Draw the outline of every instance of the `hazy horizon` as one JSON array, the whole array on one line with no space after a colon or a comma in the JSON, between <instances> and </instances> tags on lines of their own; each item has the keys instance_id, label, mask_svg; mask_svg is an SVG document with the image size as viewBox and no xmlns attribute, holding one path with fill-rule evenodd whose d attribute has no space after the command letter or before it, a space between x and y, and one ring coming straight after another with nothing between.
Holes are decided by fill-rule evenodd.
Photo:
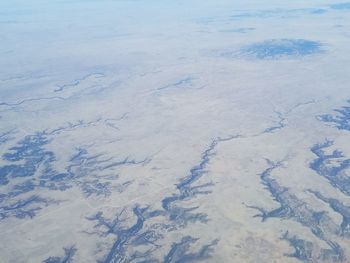
<instances>
[{"instance_id":1,"label":"hazy horizon","mask_svg":"<svg viewBox=\"0 0 350 263\"><path fill-rule=\"evenodd\" d=\"M2 234L0 262L11 263L164 262L169 263L202 262L350 262L350 44L350 2L318 1L265 1L191 0L155 1L127 0L33 1L15 0L0 2L0 124L0 230Z\"/></svg>"}]
</instances>

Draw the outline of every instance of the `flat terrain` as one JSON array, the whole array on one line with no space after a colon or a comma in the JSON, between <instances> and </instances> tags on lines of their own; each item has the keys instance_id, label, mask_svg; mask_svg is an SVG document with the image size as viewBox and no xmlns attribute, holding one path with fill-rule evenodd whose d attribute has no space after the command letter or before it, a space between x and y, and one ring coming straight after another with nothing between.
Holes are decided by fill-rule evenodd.
<instances>
[{"instance_id":1,"label":"flat terrain","mask_svg":"<svg viewBox=\"0 0 350 263\"><path fill-rule=\"evenodd\" d=\"M350 262L350 3L315 0L278 1L178 0L169 1L103 0L69 1L15 0L0 2L0 241L0 263L15 263L164 262L168 263L199 262Z\"/></svg>"}]
</instances>

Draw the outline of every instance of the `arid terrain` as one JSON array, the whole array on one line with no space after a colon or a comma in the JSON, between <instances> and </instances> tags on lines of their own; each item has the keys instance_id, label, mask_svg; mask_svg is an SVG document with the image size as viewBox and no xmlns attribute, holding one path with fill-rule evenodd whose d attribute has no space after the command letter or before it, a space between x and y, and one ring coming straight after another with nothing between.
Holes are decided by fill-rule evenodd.
<instances>
[{"instance_id":1,"label":"arid terrain","mask_svg":"<svg viewBox=\"0 0 350 263\"><path fill-rule=\"evenodd\" d=\"M289 262L350 262L350 2L321 1L195 0L71 0L14 0L0 2L0 234L0 262L7 263L118 263L250 262L254 263Z\"/></svg>"}]
</instances>

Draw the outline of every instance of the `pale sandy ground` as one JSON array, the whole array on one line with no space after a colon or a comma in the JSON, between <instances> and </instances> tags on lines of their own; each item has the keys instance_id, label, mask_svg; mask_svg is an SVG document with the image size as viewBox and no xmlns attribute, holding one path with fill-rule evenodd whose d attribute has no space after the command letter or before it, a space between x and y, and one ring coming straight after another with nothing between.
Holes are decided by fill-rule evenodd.
<instances>
[{"instance_id":1,"label":"pale sandy ground","mask_svg":"<svg viewBox=\"0 0 350 263\"><path fill-rule=\"evenodd\" d=\"M110 163L114 161L135 160L134 164L121 165L107 170L92 170L85 159L87 174L99 178L114 177L111 193L105 196L84 196L80 183L72 182L71 188L63 191L38 188L19 197L23 199L33 194L59 201L44 207L32 218L17 218L13 216L0 220L0 262L41 262L51 256L61 257L58 262L128 262L133 252L148 248L132 244L132 237L122 248L125 258L109 261L105 258L119 235L93 236L93 222L86 219L100 211L111 216L124 208L126 220L121 227L131 226L137 221L132 209L137 205L160 211L163 198L179 193L175 186L203 160L203 154L214 140L235 137L218 143L210 152L209 161L202 170L206 171L193 186L212 182L210 192L181 201L181 207L199 207L196 211L207 214L207 222L190 222L185 226L169 231L154 226L172 223L160 216L145 220L143 228L133 238L150 228L163 236L154 242L160 247L151 252L153 259L163 262L172 245L188 235L198 239L185 253L194 253L214 240L219 240L207 257L193 259L193 261L220 262L298 262L298 258L285 256L294 252L293 246L280 238L287 232L314 244L314 257L309 262L331 262L318 256L320 248L329 248L325 241L313 234L310 228L291 218L270 218L263 222L255 216L258 211L247 206L257 206L271 210L280 206L262 183L260 174L269 167L265 159L283 162L283 166L271 172L272 178L316 211L325 211L337 226L341 225L341 216L306 190L311 189L350 205L350 197L343 194L308 166L315 158L309 148L327 139L334 140L333 149L341 149L346 157L350 156L349 131L340 131L332 125L320 121L315 117L345 105L349 98L350 54L349 35L350 11L329 8L333 1L280 1L232 3L228 1L167 1L160 3L156 1L87 1L42 3L38 1L19 2L17 7L10 3L2 4L7 16L1 19L0 30L4 33L1 48L0 113L1 133L15 129L14 138L0 145L0 153L4 154L25 136L46 130L51 141L43 147L55 154L54 169L64 172L78 148L86 148L91 156L99 154ZM324 52L310 56L263 60L221 56L225 52L235 52L245 45L268 39L306 39L323 43ZM337 242L344 250L344 263L350 260L350 238L326 231L327 239ZM63 248L72 246L78 249L71 261L63 261ZM23 178L14 178L9 184L0 186L1 193L7 193ZM35 178L45 173L42 162L36 168ZM240 28L255 28L247 33L228 32ZM323 14L310 14L310 9L326 8ZM279 126L280 117L283 125L269 134L266 129ZM188 262L179 256L167 262ZM233 15L254 14L236 19ZM1 160L0 165L5 166L9 161ZM4 200L0 213L8 204Z\"/></svg>"}]
</instances>

